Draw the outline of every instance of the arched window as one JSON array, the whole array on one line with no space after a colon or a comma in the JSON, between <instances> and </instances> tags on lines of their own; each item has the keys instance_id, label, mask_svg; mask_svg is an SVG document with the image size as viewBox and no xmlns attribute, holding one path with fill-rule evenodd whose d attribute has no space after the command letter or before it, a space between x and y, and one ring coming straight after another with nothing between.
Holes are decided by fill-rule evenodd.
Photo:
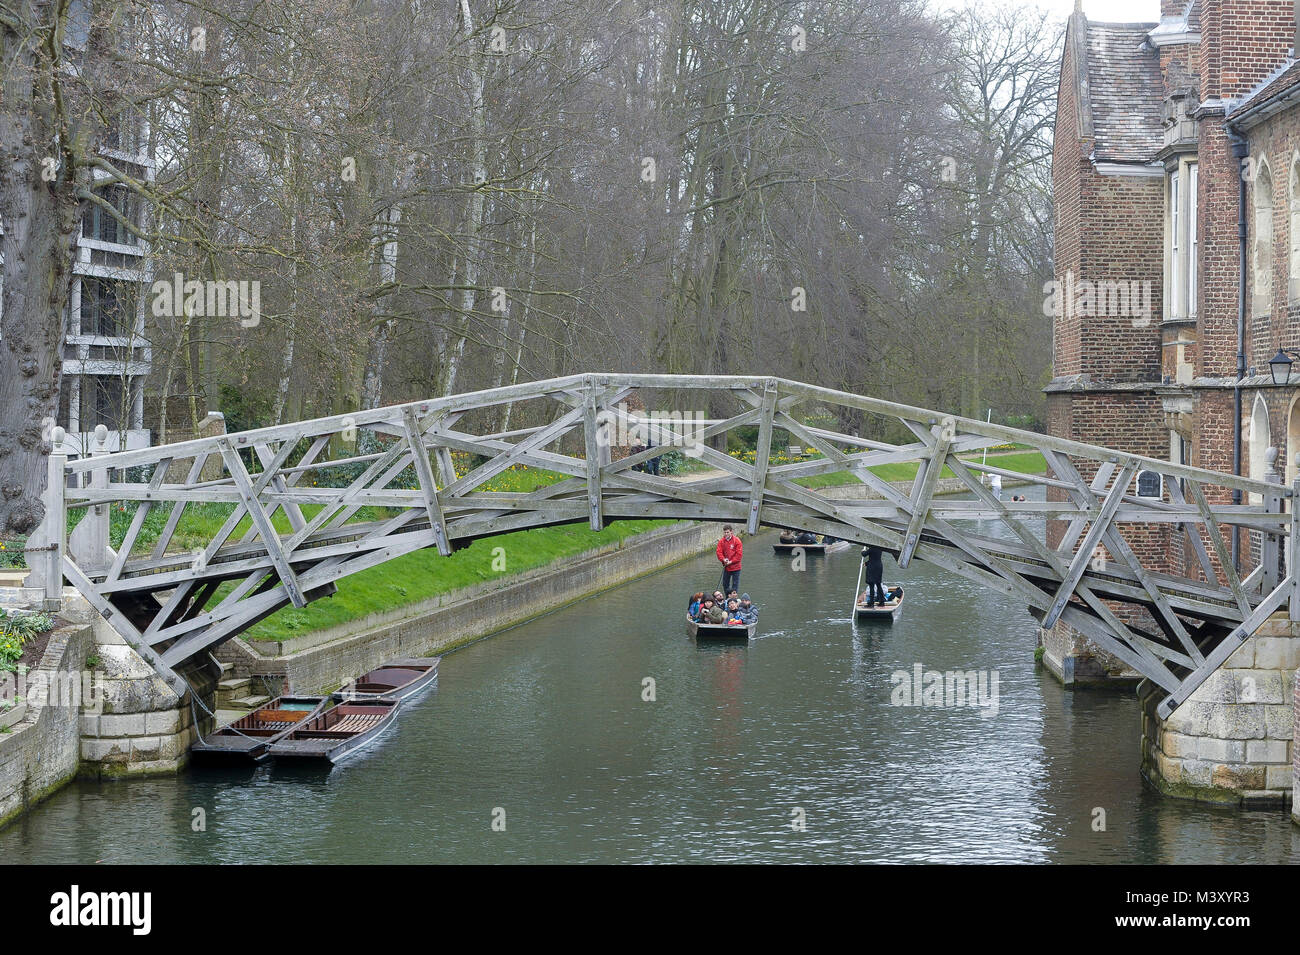
<instances>
[{"instance_id":1,"label":"arched window","mask_svg":"<svg viewBox=\"0 0 1300 955\"><path fill-rule=\"evenodd\" d=\"M1268 409L1262 396L1257 395L1253 408L1249 429L1249 476L1256 480L1266 480L1266 452L1271 440ZM1262 503L1262 495L1251 493L1249 496L1251 505Z\"/></svg>"},{"instance_id":2,"label":"arched window","mask_svg":"<svg viewBox=\"0 0 1300 955\"><path fill-rule=\"evenodd\" d=\"M1288 267L1288 301L1300 300L1300 151L1293 154L1289 178L1289 202L1288 241L1289 246Z\"/></svg>"},{"instance_id":3,"label":"arched window","mask_svg":"<svg viewBox=\"0 0 1300 955\"><path fill-rule=\"evenodd\" d=\"M1266 160L1262 159L1257 163L1254 190L1254 242L1252 260L1254 299L1254 310L1255 315L1269 314L1271 307L1273 272L1272 268L1273 254L1273 187L1271 173Z\"/></svg>"}]
</instances>

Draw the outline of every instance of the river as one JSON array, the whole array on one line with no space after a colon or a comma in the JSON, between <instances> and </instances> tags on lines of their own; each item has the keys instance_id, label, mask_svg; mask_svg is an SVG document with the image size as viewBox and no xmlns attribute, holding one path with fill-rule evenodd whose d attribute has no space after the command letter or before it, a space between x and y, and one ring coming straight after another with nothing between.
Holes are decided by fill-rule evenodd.
<instances>
[{"instance_id":1,"label":"river","mask_svg":"<svg viewBox=\"0 0 1300 955\"><path fill-rule=\"evenodd\" d=\"M1248 863L1300 861L1300 832L1283 812L1242 812L1170 801L1149 789L1139 777L1139 711L1130 693L1065 690L1034 660L1035 624L1020 605L920 562L886 577L907 583L906 607L897 622L855 625L848 612L857 571L856 550L808 560L803 571L771 552L773 534L748 540L742 582L762 608L758 636L747 646L698 646L685 634L681 616L688 591L717 585L713 556L701 556L458 650L444 658L437 686L405 705L395 726L373 746L322 775L262 766L242 772L195 770L178 777L105 784L75 782L0 834L0 859L7 863L472 862L895 862ZM919 664L925 671L982 670L997 707L894 705L895 686Z\"/></svg>"}]
</instances>

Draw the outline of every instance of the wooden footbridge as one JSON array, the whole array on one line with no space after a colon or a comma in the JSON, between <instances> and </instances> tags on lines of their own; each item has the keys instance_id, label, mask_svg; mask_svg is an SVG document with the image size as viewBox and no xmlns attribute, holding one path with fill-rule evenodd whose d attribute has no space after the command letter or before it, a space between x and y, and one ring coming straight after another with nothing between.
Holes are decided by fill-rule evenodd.
<instances>
[{"instance_id":1,"label":"wooden footbridge","mask_svg":"<svg viewBox=\"0 0 1300 955\"><path fill-rule=\"evenodd\" d=\"M804 529L893 550L900 566L923 559L1021 601L1047 627L1063 620L1165 691L1164 715L1188 697L1266 617L1282 608L1300 616L1296 569L1296 488L1188 467L871 398L774 378L593 374L554 379L132 451L51 458L46 521L29 543L31 565L50 602L59 599L65 578L182 695L187 687L175 671L284 606L300 606L334 591L337 580L417 549L435 547L444 555L471 540L525 528L582 521L597 529L613 519L664 518L730 521L754 534L762 526ZM229 516L201 550L182 552L172 542L187 506L211 502L229 504ZM1023 473L970 453L1008 444L1037 449L1047 461L1047 473ZM517 464L568 476L528 492L493 492L484 485ZM668 450L680 450L709 468L698 481L650 474L637 467ZM993 476L1046 488L1046 501L1003 501L987 486ZM1225 539L1234 525L1262 557L1246 576L1233 568ZM873 466L917 462L917 476L907 494L872 471ZM717 450L735 428L758 440L752 464ZM1176 543L1193 558L1195 577L1168 574L1165 552ZM805 479L848 474L860 497L846 499ZM116 549L110 547L110 508L135 510ZM941 477L960 481L970 496L935 496ZM150 515L164 527L147 547L138 543ZM1230 504L1233 490L1250 503ZM528 423L506 431L501 421Z\"/></svg>"}]
</instances>

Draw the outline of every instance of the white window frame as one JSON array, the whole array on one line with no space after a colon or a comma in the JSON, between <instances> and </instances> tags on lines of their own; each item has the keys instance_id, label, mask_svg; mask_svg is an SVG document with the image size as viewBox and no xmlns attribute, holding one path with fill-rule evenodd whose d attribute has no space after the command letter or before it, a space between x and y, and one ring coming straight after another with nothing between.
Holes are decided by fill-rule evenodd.
<instances>
[{"instance_id":1,"label":"white window frame","mask_svg":"<svg viewBox=\"0 0 1300 955\"><path fill-rule=\"evenodd\" d=\"M1265 157L1261 157L1256 164L1251 206L1253 235L1251 260L1252 278L1251 286L1253 291L1252 316L1257 317L1271 314L1275 241L1273 217L1275 196L1272 170Z\"/></svg>"},{"instance_id":2,"label":"white window frame","mask_svg":"<svg viewBox=\"0 0 1300 955\"><path fill-rule=\"evenodd\" d=\"M1199 243L1197 224L1197 206L1198 164L1195 158L1181 160L1167 175L1166 211L1165 274L1164 279L1165 299L1164 312L1166 320L1183 320L1195 318L1197 314L1198 297L1197 288Z\"/></svg>"}]
</instances>

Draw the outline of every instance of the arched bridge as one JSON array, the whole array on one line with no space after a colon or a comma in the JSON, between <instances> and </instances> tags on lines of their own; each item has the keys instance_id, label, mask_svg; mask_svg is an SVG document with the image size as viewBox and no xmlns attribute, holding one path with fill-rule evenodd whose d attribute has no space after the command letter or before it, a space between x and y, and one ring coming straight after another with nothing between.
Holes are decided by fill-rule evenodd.
<instances>
[{"instance_id":1,"label":"arched bridge","mask_svg":"<svg viewBox=\"0 0 1300 955\"><path fill-rule=\"evenodd\" d=\"M919 558L981 583L1023 603L1047 627L1062 619L1166 691L1165 715L1184 700L1266 617L1287 605L1294 620L1300 611L1295 575L1296 514L1284 508L1295 489L775 378L591 374L548 380L161 446L71 460L51 455L46 522L29 543L34 576L56 600L65 577L182 694L186 685L173 671L286 605L300 606L331 592L343 577L417 549L435 547L447 555L458 543L524 528L585 520L594 528L619 517L729 520L754 532L761 526L798 528L888 548L903 566ZM231 513L200 552L179 552L171 542L187 505L224 501ZM483 486L516 464L568 476L526 493L493 492ZM1024 473L970 453L1011 443L1038 450L1047 462L1047 473ZM637 467L675 447L707 466L696 480L649 473ZM993 475L1046 488L1046 501L1003 501L985 484ZM1224 538L1235 525L1262 557L1244 577L1232 565ZM906 493L871 469L915 461L917 474ZM118 548L109 547L109 508L136 504ZM716 450L736 428L756 447L752 462ZM1193 577L1169 574L1164 553L1175 541L1196 569ZM851 475L856 499L818 487L821 475ZM970 492L963 498L935 495L945 474ZM148 548L137 545L150 514L161 529ZM65 541L68 512L84 515ZM458 471L452 453L472 455ZM1230 504L1234 489L1248 503Z\"/></svg>"}]
</instances>

